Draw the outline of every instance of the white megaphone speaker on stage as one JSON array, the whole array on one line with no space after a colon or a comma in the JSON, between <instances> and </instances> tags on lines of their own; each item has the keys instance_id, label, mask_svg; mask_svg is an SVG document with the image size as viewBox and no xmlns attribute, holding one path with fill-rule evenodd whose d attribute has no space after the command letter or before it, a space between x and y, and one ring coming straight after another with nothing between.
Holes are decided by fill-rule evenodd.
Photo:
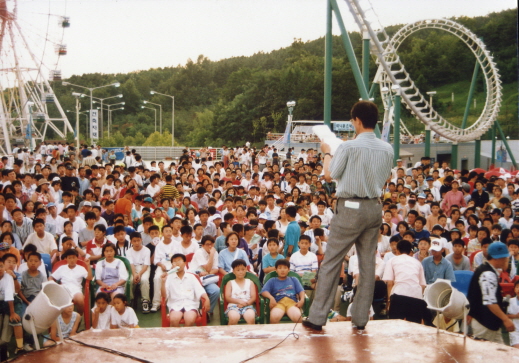
<instances>
[{"instance_id":1,"label":"white megaphone speaker on stage","mask_svg":"<svg viewBox=\"0 0 519 363\"><path fill-rule=\"evenodd\" d=\"M40 347L37 335L46 332L49 328L56 320L63 310L72 305L72 297L66 289L60 285L52 281L42 283L42 289L27 308L22 320L22 324L25 331L33 335L36 349L39 351ZM63 342L63 336L60 325L57 323L58 335L60 338L60 342Z\"/></svg>"},{"instance_id":2,"label":"white megaphone speaker on stage","mask_svg":"<svg viewBox=\"0 0 519 363\"><path fill-rule=\"evenodd\" d=\"M424 298L428 309L436 311L437 313L442 313L444 317L458 320L463 319L463 330L465 337L467 333L467 326L466 321L470 306L468 301L464 294L451 285L451 281L443 279L438 279L432 284L427 286L424 293Z\"/></svg>"}]
</instances>

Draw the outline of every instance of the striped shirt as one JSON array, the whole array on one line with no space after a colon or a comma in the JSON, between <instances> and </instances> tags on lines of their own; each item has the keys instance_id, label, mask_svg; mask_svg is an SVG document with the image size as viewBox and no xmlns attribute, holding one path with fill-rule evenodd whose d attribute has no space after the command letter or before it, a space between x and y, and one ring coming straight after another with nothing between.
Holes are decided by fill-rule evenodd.
<instances>
[{"instance_id":1,"label":"striped shirt","mask_svg":"<svg viewBox=\"0 0 519 363\"><path fill-rule=\"evenodd\" d=\"M393 161L393 150L391 145L377 138L373 132L363 132L357 136L355 140L344 142L338 147L330 164L330 169L331 177L337 180L337 197L344 198L375 198L380 197L384 184L391 174L391 169Z\"/></svg>"},{"instance_id":2,"label":"striped shirt","mask_svg":"<svg viewBox=\"0 0 519 363\"><path fill-rule=\"evenodd\" d=\"M178 199L179 195L179 193L176 187L170 184L167 184L162 187L162 193L161 198L167 198L171 200L175 200Z\"/></svg>"},{"instance_id":3,"label":"striped shirt","mask_svg":"<svg viewBox=\"0 0 519 363\"><path fill-rule=\"evenodd\" d=\"M19 236L22 243L24 245L29 235L34 232L32 224L32 220L26 217L23 217L23 221L21 226L18 226L13 220L12 225L12 229L14 234L15 233Z\"/></svg>"}]
</instances>

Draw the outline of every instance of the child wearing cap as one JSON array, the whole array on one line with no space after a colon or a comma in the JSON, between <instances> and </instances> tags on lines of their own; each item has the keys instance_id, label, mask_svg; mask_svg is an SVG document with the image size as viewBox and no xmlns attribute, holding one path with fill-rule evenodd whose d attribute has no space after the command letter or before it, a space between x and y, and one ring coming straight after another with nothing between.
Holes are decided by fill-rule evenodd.
<instances>
[{"instance_id":1,"label":"child wearing cap","mask_svg":"<svg viewBox=\"0 0 519 363\"><path fill-rule=\"evenodd\" d=\"M456 279L454 275L453 268L450 262L444 258L442 254L444 249L442 241L439 239L435 238L431 240L431 246L429 251L431 256L427 257L422 261L422 265L424 270L426 282L428 285L434 283L438 278L443 279L449 280L455 283Z\"/></svg>"}]
</instances>

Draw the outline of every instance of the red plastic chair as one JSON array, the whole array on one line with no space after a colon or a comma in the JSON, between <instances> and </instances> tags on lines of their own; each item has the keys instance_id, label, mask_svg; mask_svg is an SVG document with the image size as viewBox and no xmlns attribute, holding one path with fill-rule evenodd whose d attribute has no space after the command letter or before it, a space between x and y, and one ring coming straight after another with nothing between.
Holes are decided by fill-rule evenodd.
<instances>
[{"instance_id":1,"label":"red plastic chair","mask_svg":"<svg viewBox=\"0 0 519 363\"><path fill-rule=\"evenodd\" d=\"M514 286L516 281L519 280L519 276L515 276L514 279L510 279L509 273L507 272L502 272L500 276L500 280L499 284L501 288L502 292L502 296L505 297L510 294L511 298L515 296Z\"/></svg>"},{"instance_id":2,"label":"red plastic chair","mask_svg":"<svg viewBox=\"0 0 519 363\"><path fill-rule=\"evenodd\" d=\"M199 309L199 316L196 318L195 323L196 326L207 326L207 311L204 307L205 300L202 296L200 303L201 303L201 309ZM167 311L166 298L162 295L161 304L161 309L162 327L170 327L169 315ZM191 274L196 277L200 284L203 286L199 276L195 274ZM184 319L181 318L180 325L185 325Z\"/></svg>"},{"instance_id":3,"label":"red plastic chair","mask_svg":"<svg viewBox=\"0 0 519 363\"><path fill-rule=\"evenodd\" d=\"M189 264L192 260L194 255L194 253L189 253L191 254L186 255L186 270L189 269Z\"/></svg>"},{"instance_id":4,"label":"red plastic chair","mask_svg":"<svg viewBox=\"0 0 519 363\"><path fill-rule=\"evenodd\" d=\"M90 317L90 289L91 281L87 278L85 283L84 292L84 314L85 326L86 330L89 330L91 326ZM53 273L59 267L67 264L67 260L62 260L54 263L52 270ZM88 273L89 266L83 261L78 259L77 264L85 268Z\"/></svg>"}]
</instances>

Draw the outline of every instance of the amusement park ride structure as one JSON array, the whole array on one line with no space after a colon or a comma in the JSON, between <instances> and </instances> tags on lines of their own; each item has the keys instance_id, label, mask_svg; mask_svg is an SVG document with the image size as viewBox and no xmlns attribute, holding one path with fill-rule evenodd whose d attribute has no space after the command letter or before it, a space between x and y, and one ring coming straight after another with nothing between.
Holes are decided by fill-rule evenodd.
<instances>
[{"instance_id":1,"label":"amusement park ride structure","mask_svg":"<svg viewBox=\"0 0 519 363\"><path fill-rule=\"evenodd\" d=\"M331 115L332 49L332 17L334 12L341 32L343 44L362 100L373 99L377 86L380 91L385 110L383 123L386 130L393 125L395 157L395 162L398 158L400 147L400 138L411 135L400 119L401 102L420 121L425 125L425 155L430 157L430 148L431 130L440 136L452 142L452 150L451 167L457 168L457 159L458 143L475 141L475 166L479 168L481 149L481 138L489 129L494 137L497 130L512 160L513 165L517 168L515 159L497 119L501 105L502 89L497 66L482 40L468 29L454 21L443 19L433 19L418 21L403 27L390 39L380 22L369 0L345 0L348 7L363 37L362 72L359 66L338 5L336 0L327 0L327 30L325 40L324 123L330 127ZM421 29L437 29L451 33L465 43L476 57L476 64L465 111L461 126L454 125L441 116L433 107L431 102L424 97L409 74L397 53L398 48L408 36ZM484 78L486 93L485 105L481 114L473 124L467 127L468 110L471 103L475 87L477 74L481 71ZM375 58L378 69L370 87L369 66L371 56ZM378 126L376 132L380 135ZM495 155L495 145L492 152Z\"/></svg>"},{"instance_id":2,"label":"amusement park ride structure","mask_svg":"<svg viewBox=\"0 0 519 363\"><path fill-rule=\"evenodd\" d=\"M369 0L345 0L348 7L363 37L362 70L358 63L338 5L337 0L327 0L325 51L324 123L331 127L332 37L332 18L334 12L341 32L343 44L362 100L372 99L378 87L384 107L383 132L381 136L389 142L389 132L392 126L394 137L395 161L399 156L401 138L412 136L400 118L401 103L425 126L425 155L430 156L431 131L452 143L452 157L451 167L457 168L458 143L475 141L475 167L480 165L481 137L490 129L493 141L497 131L510 156L513 164L517 168L515 159L497 119L501 105L502 89L497 66L482 40L468 29L454 21L443 19L433 19L417 21L401 28L391 39L381 24ZM45 50L39 59L28 42L18 19L17 0L0 0L0 153L11 153L11 145L13 141L34 149L36 143L43 141L51 128L54 137L65 139L68 132L74 132L46 76L44 60ZM403 41L412 34L423 29L436 29L451 33L463 42L473 53L476 61L464 116L460 127L444 119L433 107L431 100L422 94L405 68L397 52ZM54 68L49 69L50 81L61 81L61 71L56 68L61 57L67 54L67 47L62 40L65 29L70 26L70 19L65 16L57 16L57 24L61 34L53 41L48 30L44 37L45 47L53 45L58 60ZM480 71L484 78L486 95L483 111L471 125L467 125L469 110L475 88L477 76ZM370 83L369 66L372 56L379 68ZM92 88L77 86L90 90L92 108ZM491 153L495 156L495 141ZM378 125L376 132L380 136Z\"/></svg>"},{"instance_id":3,"label":"amusement park ride structure","mask_svg":"<svg viewBox=\"0 0 519 363\"><path fill-rule=\"evenodd\" d=\"M62 42L65 31L70 25L70 19L65 16L47 14L47 34L34 34L27 34L18 18L18 5L16 0L0 0L0 153L5 154L10 153L12 144L24 145L29 148L34 148L36 144L44 140L51 129L55 138L65 139L67 133L74 131L51 86L51 81L61 81L61 71L57 68L60 57L67 55L67 46ZM55 51L55 62L54 67L48 68L43 62ZM37 53L31 41L31 35L40 43L40 48ZM50 24L52 19L56 19L56 24ZM55 29L51 31L53 25Z\"/></svg>"}]
</instances>

